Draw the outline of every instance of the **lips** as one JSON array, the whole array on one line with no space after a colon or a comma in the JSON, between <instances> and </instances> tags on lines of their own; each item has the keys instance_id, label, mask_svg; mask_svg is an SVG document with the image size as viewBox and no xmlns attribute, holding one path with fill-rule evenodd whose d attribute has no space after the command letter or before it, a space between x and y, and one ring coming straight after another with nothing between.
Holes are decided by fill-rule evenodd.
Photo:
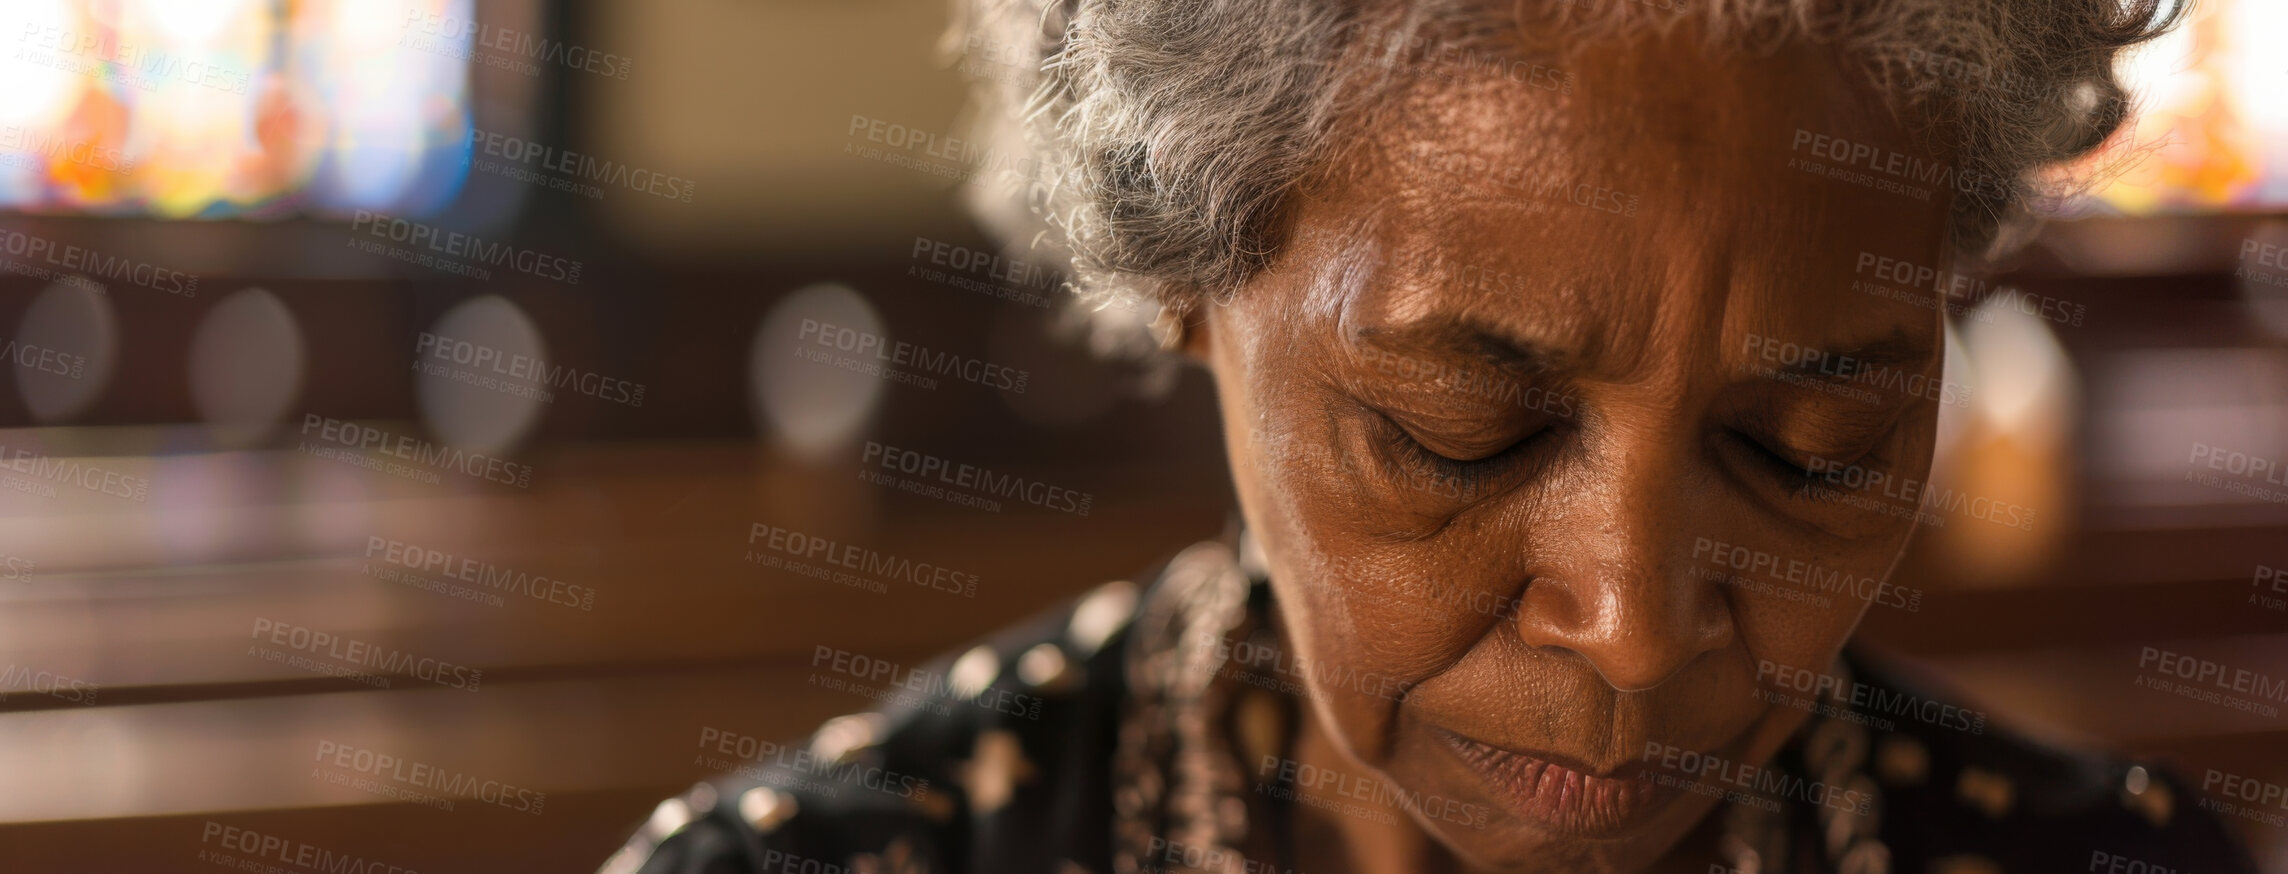
<instances>
[{"instance_id":1,"label":"lips","mask_svg":"<svg viewBox=\"0 0 2288 874\"><path fill-rule=\"evenodd\" d=\"M1508 800L1514 811L1552 830L1567 834L1595 835L1620 831L1645 820L1661 800L1652 783L1640 778L1638 765L1625 766L1609 775L1595 775L1550 760L1543 755L1497 747L1440 729L1436 731L1456 755L1498 796Z\"/></svg>"}]
</instances>

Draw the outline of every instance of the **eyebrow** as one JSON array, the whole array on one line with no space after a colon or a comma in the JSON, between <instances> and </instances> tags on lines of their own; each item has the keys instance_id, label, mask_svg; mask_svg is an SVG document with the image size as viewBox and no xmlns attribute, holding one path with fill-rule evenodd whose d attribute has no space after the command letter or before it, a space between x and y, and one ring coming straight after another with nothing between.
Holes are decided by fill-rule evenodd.
<instances>
[{"instance_id":1,"label":"eyebrow","mask_svg":"<svg viewBox=\"0 0 2288 874\"><path fill-rule=\"evenodd\" d=\"M1515 336L1466 315L1439 317L1401 326L1364 326L1352 332L1355 341L1369 345L1458 350L1507 371L1528 375L1544 375L1578 370L1579 360L1571 353ZM1775 369L1783 373L1830 380L1849 379L1858 374L1883 369L1907 371L1926 363L1934 351L1935 341L1895 328L1889 334L1873 340L1830 347L1811 344L1795 344L1815 355ZM1840 374L1823 367L1824 362L1850 360L1853 369Z\"/></svg>"},{"instance_id":2,"label":"eyebrow","mask_svg":"<svg viewBox=\"0 0 2288 874\"><path fill-rule=\"evenodd\" d=\"M1539 375L1571 371L1577 368L1577 359L1565 351L1508 334L1469 316L1443 316L1401 326L1379 326L1361 327L1353 332L1354 341L1371 346L1406 348L1434 348L1459 351L1502 370L1525 375Z\"/></svg>"},{"instance_id":3,"label":"eyebrow","mask_svg":"<svg viewBox=\"0 0 2288 874\"><path fill-rule=\"evenodd\" d=\"M1814 353L1795 363L1777 368L1782 373L1827 379L1849 379L1863 373L1887 369L1904 371L1918 367L1929 360L1935 344L1930 339L1912 337L1901 329L1894 329L1890 334L1878 339L1833 349L1807 344L1799 344L1807 353ZM1853 363L1850 372L1838 373L1824 366L1826 362L1848 360ZM1773 340L1767 334L1766 343Z\"/></svg>"}]
</instances>

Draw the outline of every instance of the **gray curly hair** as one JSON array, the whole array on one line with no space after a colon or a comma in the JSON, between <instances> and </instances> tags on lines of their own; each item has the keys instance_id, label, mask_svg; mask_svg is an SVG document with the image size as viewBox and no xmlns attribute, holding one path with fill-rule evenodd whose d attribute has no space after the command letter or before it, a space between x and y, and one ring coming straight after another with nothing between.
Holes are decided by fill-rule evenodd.
<instances>
[{"instance_id":1,"label":"gray curly hair","mask_svg":"<svg viewBox=\"0 0 2288 874\"><path fill-rule=\"evenodd\" d=\"M2071 184L2041 171L2098 148L2128 117L2130 101L2112 71L2120 51L2163 32L2183 14L2183 4L2169 0L1515 0L1512 7L1487 0L959 0L947 47L963 56L979 100L978 135L1027 172L976 177L970 189L971 206L1017 253L1060 267L1098 329L1099 347L1139 344L1138 326L1183 314L1240 286L1279 250L1288 192L1341 148L1339 126L1376 107L1376 98L1408 75L1502 71L1516 35L1529 31L1564 46L1694 23L1712 44L1752 53L1800 39L1841 46L1936 150L1951 156L1959 179L1984 182L1954 186L1949 237L1956 257L1981 261L2022 241L2044 205Z\"/></svg>"}]
</instances>

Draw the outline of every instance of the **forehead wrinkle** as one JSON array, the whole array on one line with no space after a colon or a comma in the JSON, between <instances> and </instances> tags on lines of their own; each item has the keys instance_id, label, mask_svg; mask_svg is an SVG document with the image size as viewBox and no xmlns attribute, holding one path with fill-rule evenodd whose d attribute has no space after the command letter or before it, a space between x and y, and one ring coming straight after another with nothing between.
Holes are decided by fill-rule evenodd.
<instances>
[{"instance_id":1,"label":"forehead wrinkle","mask_svg":"<svg viewBox=\"0 0 2288 874\"><path fill-rule=\"evenodd\" d=\"M1640 377L1667 372L1686 381L1697 368L1661 368L1659 364L1693 360L1712 351L1721 332L1722 316L1731 303L1734 266L1727 228L1700 220L1689 213L1679 213L1674 221L1661 222L1655 235L1662 239L1692 241L1659 246L1646 281L1630 286L1618 286L1611 291L1618 307L1631 307L1647 315L1646 325L1636 331L1614 330L1613 357L1617 373ZM1657 385L1667 393L1681 393L1685 387L1671 380Z\"/></svg>"},{"instance_id":2,"label":"forehead wrinkle","mask_svg":"<svg viewBox=\"0 0 2288 874\"><path fill-rule=\"evenodd\" d=\"M1941 312L1864 294L1852 287L1855 253L1872 245L1879 251L1892 249L1844 230L1850 224L1852 199L1877 197L1857 190L1820 189L1814 176L1809 182L1789 180L1797 196L1773 198L1748 213L1739 230L1746 238L1788 240L1774 256L1746 259L1735 294L1763 285L1769 294L1747 294L1752 304L1732 327L1786 342L1849 344L1879 334L1899 332L1936 348ZM1927 238L1896 250L1914 252L1935 251L1943 225L1935 217L1924 225L1932 229ZM1878 198L1871 201L1887 211L1924 209L1920 204L1888 204ZM1745 334L1728 334L1725 343L1738 348ZM1739 355L1740 349L1727 348L1726 355Z\"/></svg>"},{"instance_id":3,"label":"forehead wrinkle","mask_svg":"<svg viewBox=\"0 0 2288 874\"><path fill-rule=\"evenodd\" d=\"M1840 135L1867 136L1885 120L1846 97L1851 88L1832 82L1813 86L1819 106L1781 106L1755 101L1676 98L1652 113L1635 101L1594 100L1597 85L1677 72L1654 51L1579 66L1585 87L1564 98L1501 80L1421 81L1397 94L1372 124L1352 130L1360 160L1325 178L1329 213L1372 216L1376 231L1328 248L1349 272L1317 289L1340 297L1315 302L1338 310L1347 339L1360 327L1463 314L1551 348L1564 348L1598 371L1635 371L1656 358L1711 351L1740 307L1771 310L1761 292L1801 293L1829 267L1812 244L1830 237L1852 191L1786 167L1788 137L1800 117ZM1543 203L1491 176L1513 167L1522 179L1583 181L1643 196L1648 208L1598 237L1594 253L1580 250L1582 223L1606 220L1565 203ZM1696 96L1711 88L1743 96L1779 77L1793 79L1830 61L1815 55L1750 63L1753 74L1688 90ZM1470 265L1523 276L1522 289L1483 288L1461 280ZM1458 175L1428 162L1442 156L1470 156L1484 163ZM1737 202L1744 186L1758 202L1729 209L1692 208L1719 196ZM1511 211L1520 205L1541 209L1537 215Z\"/></svg>"},{"instance_id":4,"label":"forehead wrinkle","mask_svg":"<svg viewBox=\"0 0 2288 874\"><path fill-rule=\"evenodd\" d=\"M1447 216L1432 211L1433 221L1420 224L1405 221L1406 215L1390 225L1389 257L1379 265L1381 275L1373 284L1378 300L1372 301L1370 307L1384 322L1407 323L1429 318L1435 311L1437 298L1448 289L1443 264L1448 260L1446 249L1439 240L1454 238L1441 220ZM1418 216L1424 211L1420 193L1395 199ZM1430 233L1421 232L1426 225Z\"/></svg>"},{"instance_id":5,"label":"forehead wrinkle","mask_svg":"<svg viewBox=\"0 0 2288 874\"><path fill-rule=\"evenodd\" d=\"M1354 285L1344 307L1346 337L1368 327L1396 328L1429 322L1470 322L1486 326L1498 335L1592 363L1608 339L1591 329L1614 303L1608 290L1630 283L1625 275L1635 260L1627 256L1600 260L1598 275L1574 275L1577 266L1562 236L1565 206L1527 200L1522 193L1496 191L1495 196L1478 198L1429 183L1424 175L1378 169L1357 180L1355 199L1373 202L1382 231L1377 241L1382 253L1371 280ZM1522 278L1521 288L1486 288L1465 279L1470 268L1498 271ZM1413 130L1449 142L1463 138L1430 123ZM1631 236L1620 248L1632 251L1638 242Z\"/></svg>"},{"instance_id":6,"label":"forehead wrinkle","mask_svg":"<svg viewBox=\"0 0 2288 874\"><path fill-rule=\"evenodd\" d=\"M1302 200L1286 252L1305 251L1334 253L1311 264L1294 265L1301 273L1303 286L1298 316L1306 320L1331 320L1346 334L1351 306L1376 283L1385 255L1382 239L1385 228L1380 209L1351 209L1349 197L1331 200L1307 197Z\"/></svg>"},{"instance_id":7,"label":"forehead wrinkle","mask_svg":"<svg viewBox=\"0 0 2288 874\"><path fill-rule=\"evenodd\" d=\"M1593 370L1620 373L1636 371L1649 348L1646 333L1611 329L1620 315L1649 300L1657 307L1669 284L1660 281L1673 249L1647 245L1649 219L1643 216L1600 237L1596 256L1580 258L1578 239L1568 238L1584 222L1610 220L1573 203L1546 201L1478 175L1438 184L1434 171L1399 172L1389 203L1410 214L1411 244L1442 254L1460 240L1459 263L1442 264L1443 281L1462 293L1449 296L1455 310L1508 329L1506 333L1567 350ZM1573 98L1556 98L1505 82L1468 82L1408 94L1408 102L1422 113L1420 124L1379 128L1383 153L1410 155L1406 142L1438 154L1482 156L1491 172L1521 168L1528 185L1556 182L1604 185L1633 192L1661 175L1596 145L1649 126L1623 110ZM1523 291L1481 288L1461 281L1465 266L1496 269L1526 277ZM1688 124L1674 133L1693 143L1705 139ZM1403 158L1384 167L1405 167Z\"/></svg>"},{"instance_id":8,"label":"forehead wrinkle","mask_svg":"<svg viewBox=\"0 0 2288 874\"><path fill-rule=\"evenodd\" d=\"M1504 227L1512 217L1481 218L1473 209L1439 211L1422 223L1394 222L1377 278L1361 287L1351 306L1353 317L1345 321L1353 331L1368 328L1398 329L1435 324L1471 324L1516 346L1530 346L1578 360L1596 351L1595 337L1585 330L1601 307L1601 296L1583 290L1589 284L1546 268L1564 263L1551 255L1558 248L1530 240L1502 251L1521 254L1472 256L1477 249L1465 242L1458 253L1452 242L1485 234L1487 228ZM1465 280L1465 269L1496 270L1527 278L1525 288L1484 288Z\"/></svg>"}]
</instances>

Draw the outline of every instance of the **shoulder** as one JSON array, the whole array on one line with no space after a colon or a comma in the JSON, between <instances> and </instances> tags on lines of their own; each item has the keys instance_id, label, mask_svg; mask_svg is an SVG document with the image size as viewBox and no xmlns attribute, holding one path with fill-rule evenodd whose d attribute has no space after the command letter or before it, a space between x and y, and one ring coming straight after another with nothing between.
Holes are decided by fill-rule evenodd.
<instances>
[{"instance_id":1,"label":"shoulder","mask_svg":"<svg viewBox=\"0 0 2288 874\"><path fill-rule=\"evenodd\" d=\"M762 751L727 778L708 780L665 802L604 867L605 874L717 874L721 872L924 872L989 870L1100 871L1108 858L1112 795L1108 768L1125 688L1122 644L1135 614L1139 587L1118 580L974 645L919 667L855 665L837 671L884 703L878 710L830 719L805 741Z\"/></svg>"},{"instance_id":2,"label":"shoulder","mask_svg":"<svg viewBox=\"0 0 2288 874\"><path fill-rule=\"evenodd\" d=\"M1856 658L1852 707L1870 722L1869 771L1882 789L1882 833L1893 854L1893 871L1950 874L2014 871L2192 871L2254 874L2254 864L2193 790L2161 763L2129 760L2040 742L1987 719L1986 714L1930 691L1933 685L1907 676L1898 666Z\"/></svg>"}]
</instances>

